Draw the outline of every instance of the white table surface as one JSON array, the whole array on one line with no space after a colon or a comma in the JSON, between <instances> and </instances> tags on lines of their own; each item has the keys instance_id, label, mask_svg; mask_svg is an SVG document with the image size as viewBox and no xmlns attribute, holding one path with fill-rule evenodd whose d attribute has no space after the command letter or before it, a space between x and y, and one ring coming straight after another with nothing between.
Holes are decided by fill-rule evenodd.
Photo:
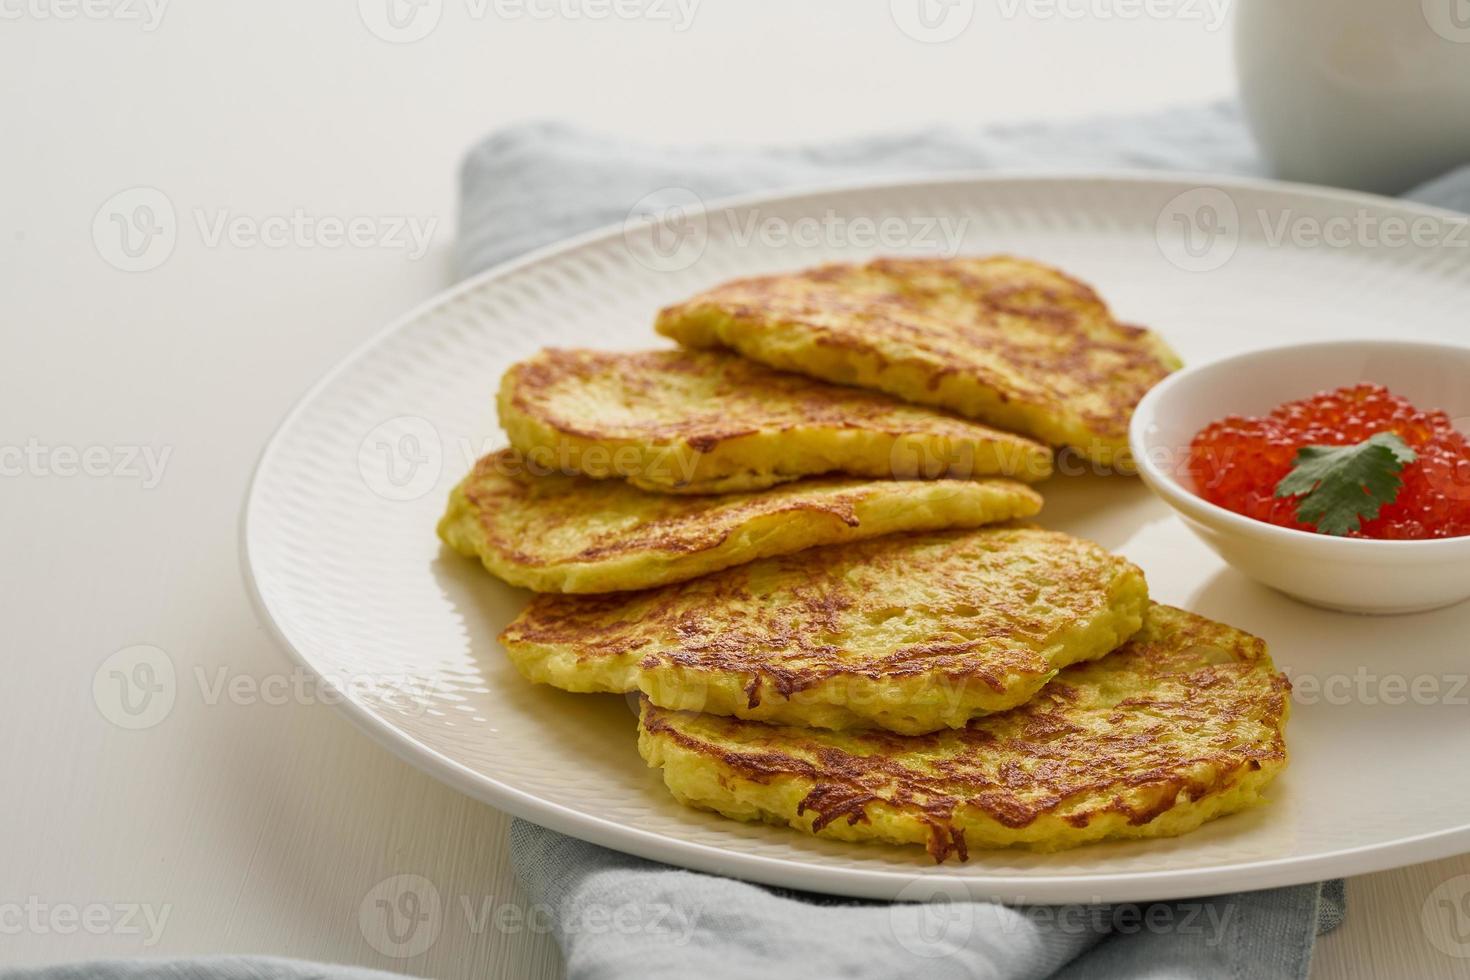
<instances>
[{"instance_id":1,"label":"white table surface","mask_svg":"<svg viewBox=\"0 0 1470 980\"><path fill-rule=\"evenodd\" d=\"M449 282L457 158L478 135L517 119L549 115L655 141L775 141L922 125L1122 112L1223 95L1230 91L1229 34L1198 19L1047 16L1047 4L987 3L949 44L918 43L897 29L886 2L703 0L685 31L666 21L514 16L521 7L443 0L439 26L417 43L390 44L370 32L353 2L183 2L123 0L6 0L0 4L0 178L0 447L32 447L28 457L0 456L6 675L0 745L0 965L35 964L87 957L244 952L358 963L433 977L557 977L562 968L552 942L502 909L524 906L508 867L505 818L401 764L312 697L266 698L293 668L258 625L241 585L235 534L243 491L258 449L296 396L361 337ZM1434 887L1470 869L1462 858L1353 880L1349 924L1319 946L1315 977L1467 977L1470 961L1443 953L1470 938L1470 914L1458 934L1421 926L1421 910ZM140 643L166 650L182 678L173 710L151 729L124 730L99 712L92 679L110 653ZM401 872L425 876L448 905L443 930L427 953L399 960L376 951L359 928L359 912L375 883ZM163 191L179 219L173 254L151 271L119 272L93 242L93 218L114 193L142 185ZM432 248L420 259L387 245L326 247L314 231L275 245L211 235L221 218L255 229L297 212L314 218L436 221ZM169 453L160 482L128 475L128 446ZM67 448L98 447L94 475L67 475ZM212 698L215 683L236 678L244 694ZM167 916L155 936L135 907ZM481 926L464 917L464 905L493 913ZM1108 12L1114 5L1093 1L1060 8Z\"/></svg>"}]
</instances>

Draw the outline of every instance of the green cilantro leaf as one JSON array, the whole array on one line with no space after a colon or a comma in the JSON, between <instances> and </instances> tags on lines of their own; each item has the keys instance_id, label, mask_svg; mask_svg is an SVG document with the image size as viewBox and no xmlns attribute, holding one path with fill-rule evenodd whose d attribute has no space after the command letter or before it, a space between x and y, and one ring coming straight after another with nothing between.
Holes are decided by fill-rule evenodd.
<instances>
[{"instance_id":1,"label":"green cilantro leaf","mask_svg":"<svg viewBox=\"0 0 1470 980\"><path fill-rule=\"evenodd\" d=\"M1342 536L1358 529L1363 521L1370 521L1377 517L1383 505L1394 502L1402 486L1401 470L1416 459L1416 453L1394 432L1381 432L1355 445L1339 446L1311 445L1299 449L1291 471L1275 487L1276 498L1300 497L1296 513L1303 522L1314 524L1320 533Z\"/></svg>"}]
</instances>

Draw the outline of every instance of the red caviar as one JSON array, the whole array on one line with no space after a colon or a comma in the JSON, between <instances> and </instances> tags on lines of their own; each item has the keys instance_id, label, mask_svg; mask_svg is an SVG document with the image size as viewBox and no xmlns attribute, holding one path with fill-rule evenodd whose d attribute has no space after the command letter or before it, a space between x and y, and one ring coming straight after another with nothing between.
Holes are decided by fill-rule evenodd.
<instances>
[{"instance_id":1,"label":"red caviar","mask_svg":"<svg viewBox=\"0 0 1470 980\"><path fill-rule=\"evenodd\" d=\"M1200 495L1211 502L1253 518L1286 527L1312 531L1316 528L1297 519L1297 497L1276 498L1274 488L1292 469L1298 448L1308 445L1354 445L1380 432L1394 432L1417 453L1417 459L1405 465L1400 475L1403 483L1395 499L1350 536L1385 539L1426 539L1470 535L1470 445L1443 411L1422 411L1380 385L1360 384L1281 405L1265 417L1230 416L1204 427L1190 443L1189 469Z\"/></svg>"}]
</instances>

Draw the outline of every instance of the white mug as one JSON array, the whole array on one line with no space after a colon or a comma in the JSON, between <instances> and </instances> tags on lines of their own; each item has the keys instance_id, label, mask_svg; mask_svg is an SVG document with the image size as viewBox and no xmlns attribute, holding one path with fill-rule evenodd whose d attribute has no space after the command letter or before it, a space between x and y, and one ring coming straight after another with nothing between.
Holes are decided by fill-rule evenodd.
<instances>
[{"instance_id":1,"label":"white mug","mask_svg":"<svg viewBox=\"0 0 1470 980\"><path fill-rule=\"evenodd\" d=\"M1400 193L1470 161L1470 0L1237 0L1235 48L1241 98L1248 125L1278 177L1390 194Z\"/></svg>"}]
</instances>

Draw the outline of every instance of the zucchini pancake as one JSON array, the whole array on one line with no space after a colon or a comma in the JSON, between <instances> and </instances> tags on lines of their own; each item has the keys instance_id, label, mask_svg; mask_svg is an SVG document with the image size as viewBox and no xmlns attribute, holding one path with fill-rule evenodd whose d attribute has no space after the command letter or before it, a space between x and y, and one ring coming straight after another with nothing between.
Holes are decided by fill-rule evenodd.
<instances>
[{"instance_id":1,"label":"zucchini pancake","mask_svg":"<svg viewBox=\"0 0 1470 980\"><path fill-rule=\"evenodd\" d=\"M1120 650L1098 661L1070 667L1023 707L972 722L964 729L908 738L884 733L833 733L759 724L718 716L667 710L642 700L639 749L650 766L662 767L665 783L680 802L742 820L770 822L841 840L924 844L937 862L953 854L963 861L969 848L1017 845L1050 851L1104 839L1172 836L1193 830L1206 821L1263 802L1262 790L1287 764L1283 732L1289 709L1289 681L1276 671L1261 639L1179 609L1154 605L1141 632Z\"/></svg>"},{"instance_id":2,"label":"zucchini pancake","mask_svg":"<svg viewBox=\"0 0 1470 980\"><path fill-rule=\"evenodd\" d=\"M1061 533L1027 526L1003 525L979 529L891 536L756 561L690 581L649 591L599 596L538 595L499 637L515 665L528 679L577 692L644 692L656 705L779 723L834 729L879 727L912 735L962 725L975 716L1014 707L1032 696L1063 667L1112 652L1141 626L1148 598L1144 576L1134 565L1092 543Z\"/></svg>"},{"instance_id":3,"label":"zucchini pancake","mask_svg":"<svg viewBox=\"0 0 1470 980\"><path fill-rule=\"evenodd\" d=\"M874 392L828 384L798 375L780 372L722 351L661 350L626 353L549 349L508 369L502 381L498 400L500 421L514 447L543 469L625 479L640 488L669 493L714 493L756 490L802 476L836 473L874 478L1004 475L1031 481L1051 474L1052 451L1034 440Z\"/></svg>"},{"instance_id":4,"label":"zucchini pancake","mask_svg":"<svg viewBox=\"0 0 1470 980\"><path fill-rule=\"evenodd\" d=\"M1127 470L1127 429L1134 407L1149 388L1181 364L1177 356L1153 332L1118 322L1092 288L1051 267L1022 259L1001 256L985 258L885 258L862 265L833 264L798 273L735 280L660 312L656 330L691 348L726 347L770 366L830 381L884 391L912 402L936 406L1033 436L1055 447L1070 446L1090 460Z\"/></svg>"},{"instance_id":5,"label":"zucchini pancake","mask_svg":"<svg viewBox=\"0 0 1470 980\"><path fill-rule=\"evenodd\" d=\"M455 488L439 528L440 537L463 556L478 557L489 571L509 583L543 592L582 593L640 589L677 582L764 557L791 553L815 546L866 539L895 532L970 527L1033 516L1041 509L1041 496L1023 484L1007 479L898 481L818 478L791 482L762 493L688 496L647 493L622 482L556 474L535 475L515 450L504 450L481 459L470 475Z\"/></svg>"}]
</instances>

